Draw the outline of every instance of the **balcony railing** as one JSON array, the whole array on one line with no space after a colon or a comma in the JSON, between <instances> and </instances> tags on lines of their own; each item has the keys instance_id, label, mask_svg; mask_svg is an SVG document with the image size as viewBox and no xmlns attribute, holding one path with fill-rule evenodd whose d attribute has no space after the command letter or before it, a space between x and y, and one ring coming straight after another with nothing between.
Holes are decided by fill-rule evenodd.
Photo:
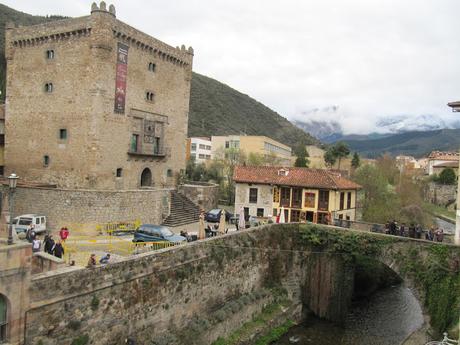
<instances>
[{"instance_id":1,"label":"balcony railing","mask_svg":"<svg viewBox=\"0 0 460 345\"><path fill-rule=\"evenodd\" d=\"M319 201L318 205L318 209L322 211L327 211L328 209L328 202L326 201Z\"/></svg>"},{"instance_id":2,"label":"balcony railing","mask_svg":"<svg viewBox=\"0 0 460 345\"><path fill-rule=\"evenodd\" d=\"M141 150L137 151L131 151L133 150L128 151L128 154L131 155L135 156L154 157L162 157L166 156L165 148L160 150L157 150L153 152L145 152Z\"/></svg>"}]
</instances>

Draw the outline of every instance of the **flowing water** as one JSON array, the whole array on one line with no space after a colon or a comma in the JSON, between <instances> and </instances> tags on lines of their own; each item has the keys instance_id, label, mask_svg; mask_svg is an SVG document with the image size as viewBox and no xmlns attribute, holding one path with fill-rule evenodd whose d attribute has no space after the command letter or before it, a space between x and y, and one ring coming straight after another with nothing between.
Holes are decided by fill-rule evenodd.
<instances>
[{"instance_id":1,"label":"flowing water","mask_svg":"<svg viewBox=\"0 0 460 345\"><path fill-rule=\"evenodd\" d=\"M445 233L452 234L456 233L455 232L455 224L445 221L439 218L436 218L436 222L439 227L443 229Z\"/></svg>"},{"instance_id":2,"label":"flowing water","mask_svg":"<svg viewBox=\"0 0 460 345\"><path fill-rule=\"evenodd\" d=\"M336 345L340 344L347 345L399 345L411 334L422 326L423 322L422 311L418 301L409 289L400 285L394 287L386 288L378 291L366 300L362 300L354 304L343 326L338 326L326 321L311 318L304 323L294 327L278 341L272 344L281 345L295 344Z\"/></svg>"}]
</instances>

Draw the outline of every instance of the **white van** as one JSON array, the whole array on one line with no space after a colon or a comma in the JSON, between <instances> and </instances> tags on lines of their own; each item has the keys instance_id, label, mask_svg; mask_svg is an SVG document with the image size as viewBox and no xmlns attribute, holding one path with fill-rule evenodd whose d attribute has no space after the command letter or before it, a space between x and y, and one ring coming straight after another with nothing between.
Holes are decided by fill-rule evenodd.
<instances>
[{"instance_id":1,"label":"white van","mask_svg":"<svg viewBox=\"0 0 460 345\"><path fill-rule=\"evenodd\" d=\"M34 229L36 233L46 232L46 216L42 215L34 214L27 214L23 215L13 218L13 227L17 234L24 233L26 232L30 225L34 224L35 225Z\"/></svg>"}]
</instances>

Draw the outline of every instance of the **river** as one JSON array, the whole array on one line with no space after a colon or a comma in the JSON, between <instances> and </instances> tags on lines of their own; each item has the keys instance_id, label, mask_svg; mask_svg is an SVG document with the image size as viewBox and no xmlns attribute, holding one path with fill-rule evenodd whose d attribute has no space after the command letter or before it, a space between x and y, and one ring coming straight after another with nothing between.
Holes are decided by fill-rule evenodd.
<instances>
[{"instance_id":1,"label":"river","mask_svg":"<svg viewBox=\"0 0 460 345\"><path fill-rule=\"evenodd\" d=\"M437 225L444 230L445 233L450 234L455 234L455 224L453 224L444 220L439 218L435 218Z\"/></svg>"},{"instance_id":2,"label":"river","mask_svg":"<svg viewBox=\"0 0 460 345\"><path fill-rule=\"evenodd\" d=\"M278 341L273 343L277 345L307 344L324 345L396 345L400 344L411 334L422 326L423 322L422 310L418 301L409 289L401 285L387 288L378 291L366 300L355 302L343 326L338 326L326 321L315 318L311 318L300 325L294 327Z\"/></svg>"}]
</instances>

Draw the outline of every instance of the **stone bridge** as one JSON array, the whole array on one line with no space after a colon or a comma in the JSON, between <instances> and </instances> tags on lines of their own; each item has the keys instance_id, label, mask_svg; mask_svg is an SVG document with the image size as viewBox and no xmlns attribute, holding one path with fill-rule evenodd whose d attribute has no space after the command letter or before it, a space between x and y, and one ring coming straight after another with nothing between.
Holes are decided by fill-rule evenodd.
<instances>
[{"instance_id":1,"label":"stone bridge","mask_svg":"<svg viewBox=\"0 0 460 345\"><path fill-rule=\"evenodd\" d=\"M278 326L301 321L305 314L311 312L326 319L339 321L346 312L353 292L354 264L359 257L372 258L390 267L419 292L418 296L424 301L431 288L439 288L429 277L433 273L438 281L459 282L459 247L338 228L301 224L273 224L150 253L134 256L121 262L91 269L65 268L34 275L30 275L30 260L22 260L20 288L24 296L17 298L18 291L4 288L4 274L0 275L0 296L7 300L8 307L16 312L8 314L10 343L40 345L67 344L77 345L92 344L124 344L128 337L134 339L137 344L211 344L219 338L238 337L235 343L247 344ZM439 329L448 326L459 314L446 315L438 311L445 307L442 303L458 303L458 291L448 295L447 302L430 299L426 311L432 315L432 325ZM459 287L448 285L449 289Z\"/></svg>"}]
</instances>

